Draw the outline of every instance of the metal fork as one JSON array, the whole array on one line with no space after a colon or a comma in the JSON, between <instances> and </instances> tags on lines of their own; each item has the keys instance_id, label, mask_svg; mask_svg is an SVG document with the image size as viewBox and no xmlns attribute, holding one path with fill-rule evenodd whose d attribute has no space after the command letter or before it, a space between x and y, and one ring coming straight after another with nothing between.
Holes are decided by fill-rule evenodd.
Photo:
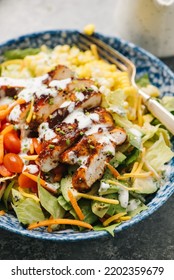
<instances>
[{"instance_id":1,"label":"metal fork","mask_svg":"<svg viewBox=\"0 0 174 280\"><path fill-rule=\"evenodd\" d=\"M80 33L79 34L79 39L78 43L79 47L83 50L89 49L91 45L91 44L95 44L97 46L97 50L100 56L107 60L109 62L115 64L120 71L126 71L128 72L131 84L135 87L140 95L141 95L143 103L147 106L148 110L163 124L174 136L174 116L168 111L155 99L151 97L141 89L138 87L135 81L136 72L136 68L134 64L126 57L116 50L109 46L107 44L100 40L92 36L88 36L84 34Z\"/></svg>"}]
</instances>

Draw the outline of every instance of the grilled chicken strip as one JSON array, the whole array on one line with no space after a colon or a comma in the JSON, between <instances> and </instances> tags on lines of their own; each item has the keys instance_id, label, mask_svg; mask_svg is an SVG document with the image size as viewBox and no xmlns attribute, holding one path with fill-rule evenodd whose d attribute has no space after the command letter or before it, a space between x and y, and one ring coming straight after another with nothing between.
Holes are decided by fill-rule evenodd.
<instances>
[{"instance_id":1,"label":"grilled chicken strip","mask_svg":"<svg viewBox=\"0 0 174 280\"><path fill-rule=\"evenodd\" d=\"M126 139L126 134L121 128L116 128L107 132L95 134L93 136L89 136L88 139L85 139L78 143L74 150L70 151L66 158L65 162L72 164L73 160L76 164L81 163L80 167L77 169L72 178L72 183L74 188L78 190L83 192L89 190L89 189L95 181L101 178L103 174L105 167L105 162L107 162L114 156L115 152L116 146L122 144ZM87 143L87 148L84 148L84 142ZM91 137L94 138L92 141ZM65 159L65 155L63 159Z\"/></svg>"},{"instance_id":2,"label":"grilled chicken strip","mask_svg":"<svg viewBox=\"0 0 174 280\"><path fill-rule=\"evenodd\" d=\"M89 134L93 134L95 130L95 132L102 131L106 129L106 127L113 127L113 121L111 115L104 109L99 107L85 112L81 109L75 110L65 118L62 122L52 129L50 129L48 122L41 124L39 128L39 134L41 139L43 143L43 149L39 156L37 160L37 164L40 165L42 171L47 172L54 168L58 165L59 157L60 159L60 154L66 150L71 146L85 134L83 133ZM90 128L93 127L93 129Z\"/></svg>"},{"instance_id":3,"label":"grilled chicken strip","mask_svg":"<svg viewBox=\"0 0 174 280\"><path fill-rule=\"evenodd\" d=\"M72 76L73 72L65 66L60 65L55 68L55 70L50 72L46 75L41 77L30 79L26 82L29 83L25 85L26 80L22 80L14 81L14 79L11 79L11 83L16 87L18 85L25 87L18 93L18 99L23 99L27 102L25 104L16 106L11 112L8 120L16 124L22 124L24 123L31 108L31 103L33 103L32 107L33 113L32 118L28 124L31 130L37 130L39 124L46 121L49 117L49 122L52 127L56 124L61 121L70 113L76 108L92 108L100 105L101 101L101 94L98 90L93 81L86 79L76 79ZM4 83L0 80L0 85Z\"/></svg>"}]
</instances>

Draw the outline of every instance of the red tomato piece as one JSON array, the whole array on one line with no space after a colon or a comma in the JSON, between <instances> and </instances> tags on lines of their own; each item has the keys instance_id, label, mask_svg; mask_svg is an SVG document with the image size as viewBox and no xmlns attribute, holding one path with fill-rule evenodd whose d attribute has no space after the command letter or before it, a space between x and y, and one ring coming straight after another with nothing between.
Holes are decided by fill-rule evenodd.
<instances>
[{"instance_id":1,"label":"red tomato piece","mask_svg":"<svg viewBox=\"0 0 174 280\"><path fill-rule=\"evenodd\" d=\"M10 171L8 171L6 167L2 164L0 166L0 175L4 177L9 177L13 175Z\"/></svg>"},{"instance_id":2,"label":"red tomato piece","mask_svg":"<svg viewBox=\"0 0 174 280\"><path fill-rule=\"evenodd\" d=\"M12 131L4 135L4 146L6 150L6 151L17 154L20 152L21 148L21 142L16 132L14 131Z\"/></svg>"},{"instance_id":3,"label":"red tomato piece","mask_svg":"<svg viewBox=\"0 0 174 280\"><path fill-rule=\"evenodd\" d=\"M4 165L7 169L8 171L16 173L21 173L23 169L23 167L24 165L22 160L17 154L13 153L9 153L4 156Z\"/></svg>"},{"instance_id":4,"label":"red tomato piece","mask_svg":"<svg viewBox=\"0 0 174 280\"><path fill-rule=\"evenodd\" d=\"M37 183L32 180L23 174L19 174L21 175L18 177L18 183L21 188L26 188L37 189Z\"/></svg>"}]
</instances>

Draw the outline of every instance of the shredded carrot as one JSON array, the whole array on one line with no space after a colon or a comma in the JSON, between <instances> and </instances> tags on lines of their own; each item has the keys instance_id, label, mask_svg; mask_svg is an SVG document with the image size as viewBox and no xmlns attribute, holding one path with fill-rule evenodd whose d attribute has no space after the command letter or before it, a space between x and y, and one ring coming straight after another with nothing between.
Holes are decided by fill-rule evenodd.
<instances>
[{"instance_id":1,"label":"shredded carrot","mask_svg":"<svg viewBox=\"0 0 174 280\"><path fill-rule=\"evenodd\" d=\"M78 193L77 195L80 197L87 199L99 201L105 203L112 204L116 205L119 204L119 201L115 199L111 199L98 196L90 195L83 193Z\"/></svg>"},{"instance_id":2,"label":"shredded carrot","mask_svg":"<svg viewBox=\"0 0 174 280\"><path fill-rule=\"evenodd\" d=\"M23 172L22 174L23 174L29 178L37 183L38 181L38 176L37 176L33 174L31 174L27 172ZM44 180L40 178L40 184L44 187L46 184L45 180Z\"/></svg>"},{"instance_id":3,"label":"shredded carrot","mask_svg":"<svg viewBox=\"0 0 174 280\"><path fill-rule=\"evenodd\" d=\"M19 99L17 100L8 106L9 107L5 109L0 111L0 120L4 120L9 114L16 105L21 105L26 103L26 101L22 99Z\"/></svg>"},{"instance_id":4,"label":"shredded carrot","mask_svg":"<svg viewBox=\"0 0 174 280\"><path fill-rule=\"evenodd\" d=\"M51 225L48 225L47 230L50 234L52 231L53 231ZM49 220L53 220L53 216L51 215L49 219Z\"/></svg>"},{"instance_id":5,"label":"shredded carrot","mask_svg":"<svg viewBox=\"0 0 174 280\"><path fill-rule=\"evenodd\" d=\"M103 226L107 226L112 222L127 214L126 212L120 212L122 213L118 213L110 217L103 222Z\"/></svg>"},{"instance_id":6,"label":"shredded carrot","mask_svg":"<svg viewBox=\"0 0 174 280\"><path fill-rule=\"evenodd\" d=\"M0 135L0 164L4 163L3 162L4 154L4 142L3 144L4 136L2 135Z\"/></svg>"},{"instance_id":7,"label":"shredded carrot","mask_svg":"<svg viewBox=\"0 0 174 280\"><path fill-rule=\"evenodd\" d=\"M30 160L28 161L32 160L30 161L35 160L38 158L38 155L24 155L22 158L26 160Z\"/></svg>"},{"instance_id":8,"label":"shredded carrot","mask_svg":"<svg viewBox=\"0 0 174 280\"><path fill-rule=\"evenodd\" d=\"M9 125L2 130L0 134L3 135L4 135L10 132L14 129L14 127L11 123L11 125Z\"/></svg>"},{"instance_id":9,"label":"shredded carrot","mask_svg":"<svg viewBox=\"0 0 174 280\"><path fill-rule=\"evenodd\" d=\"M33 155L34 153L34 147L33 140L30 145L30 154Z\"/></svg>"},{"instance_id":10,"label":"shredded carrot","mask_svg":"<svg viewBox=\"0 0 174 280\"><path fill-rule=\"evenodd\" d=\"M118 176L120 176L119 172L110 164L106 162L105 163L105 164L111 172L116 179Z\"/></svg>"},{"instance_id":11,"label":"shredded carrot","mask_svg":"<svg viewBox=\"0 0 174 280\"><path fill-rule=\"evenodd\" d=\"M84 220L85 217L76 200L76 199L73 194L69 189L68 191L68 196L72 206L75 211L77 215L80 220Z\"/></svg>"},{"instance_id":12,"label":"shredded carrot","mask_svg":"<svg viewBox=\"0 0 174 280\"><path fill-rule=\"evenodd\" d=\"M0 211L0 216L5 215L5 211L3 210Z\"/></svg>"},{"instance_id":13,"label":"shredded carrot","mask_svg":"<svg viewBox=\"0 0 174 280\"><path fill-rule=\"evenodd\" d=\"M31 230L35 228L57 224L63 224L76 225L82 227L84 227L89 229L93 229L93 227L88 223L82 221L69 219L53 219L49 220L46 220L31 224L28 227L28 229Z\"/></svg>"},{"instance_id":14,"label":"shredded carrot","mask_svg":"<svg viewBox=\"0 0 174 280\"><path fill-rule=\"evenodd\" d=\"M40 200L36 195L32 194L30 194L24 191L22 188L18 187L19 192L25 197L30 198L31 198L37 202L41 201Z\"/></svg>"},{"instance_id":15,"label":"shredded carrot","mask_svg":"<svg viewBox=\"0 0 174 280\"><path fill-rule=\"evenodd\" d=\"M32 98L30 106L30 110L28 115L26 119L26 122L29 123L31 122L32 117L34 109L33 104L34 106L34 98Z\"/></svg>"},{"instance_id":16,"label":"shredded carrot","mask_svg":"<svg viewBox=\"0 0 174 280\"><path fill-rule=\"evenodd\" d=\"M40 178L40 183L42 187L43 187L49 191L53 193L58 193L56 191L52 189L47 185L46 181ZM26 176L37 183L38 183L39 178L37 178L39 177L33 174L31 174L27 172L22 172L22 174Z\"/></svg>"}]
</instances>

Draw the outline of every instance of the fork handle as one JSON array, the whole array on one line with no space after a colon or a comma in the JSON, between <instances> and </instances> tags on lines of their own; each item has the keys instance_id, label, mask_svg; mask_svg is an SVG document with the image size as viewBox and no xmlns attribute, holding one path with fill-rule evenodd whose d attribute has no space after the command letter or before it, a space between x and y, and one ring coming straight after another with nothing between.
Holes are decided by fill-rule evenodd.
<instances>
[{"instance_id":1,"label":"fork handle","mask_svg":"<svg viewBox=\"0 0 174 280\"><path fill-rule=\"evenodd\" d=\"M152 98L147 98L144 102L148 109L162 124L174 135L174 115L173 115L165 108L156 100Z\"/></svg>"}]
</instances>

